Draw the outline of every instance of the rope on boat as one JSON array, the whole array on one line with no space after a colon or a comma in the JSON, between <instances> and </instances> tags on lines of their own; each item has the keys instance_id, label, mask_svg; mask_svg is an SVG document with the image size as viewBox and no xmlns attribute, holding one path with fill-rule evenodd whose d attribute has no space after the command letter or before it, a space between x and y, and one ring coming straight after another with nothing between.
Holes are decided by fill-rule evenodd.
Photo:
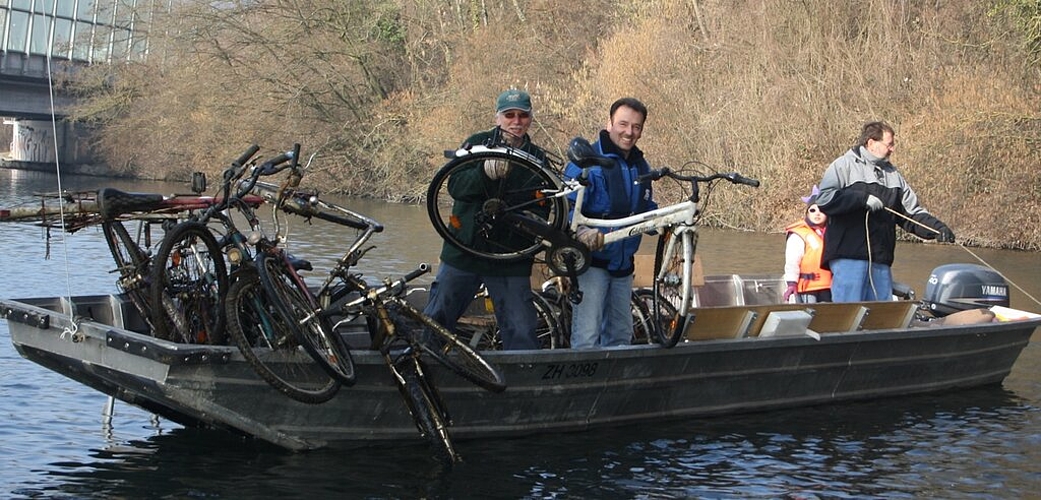
<instances>
[{"instance_id":1,"label":"rope on boat","mask_svg":"<svg viewBox=\"0 0 1041 500\"><path fill-rule=\"evenodd\" d=\"M46 56L50 110L52 122L52 135L55 157L55 166L57 182L57 189L60 197L63 193L57 126L57 121L54 100L54 89L52 73L53 69L50 49L53 45L54 29L52 25L51 30L51 38L49 42ZM76 319L72 304L72 292L67 239L63 236L62 243L67 292L66 296L70 305L68 312L70 325L64 328L60 338L64 339L68 335L73 342L78 342L82 340L82 336L79 332L79 325ZM65 208L63 203L59 203L59 219L63 235L67 235L65 216ZM113 396L109 396L103 413L110 421L115 400ZM48 259L50 252L50 228L47 224ZM54 17L50 22L54 24Z\"/></svg>"},{"instance_id":2,"label":"rope on boat","mask_svg":"<svg viewBox=\"0 0 1041 500\"><path fill-rule=\"evenodd\" d=\"M975 258L984 265L995 272L1027 297L1035 302L1036 304L1041 305L1040 301L1025 290L994 267L963 244L959 242L954 242L956 244ZM939 231L929 226L923 224L905 215L893 210L888 207L883 207L888 211L932 232L939 234Z\"/></svg>"},{"instance_id":3,"label":"rope on boat","mask_svg":"<svg viewBox=\"0 0 1041 500\"><path fill-rule=\"evenodd\" d=\"M52 74L52 67L50 51L48 49L47 60L47 69L49 96L49 100L52 123L52 135L55 158L55 166L57 178L57 185L59 196L63 192L60 161L60 154L57 135L56 114L54 100L54 88ZM70 304L72 303L71 276L69 269L69 260L67 244L63 237L63 247L67 292L67 296ZM64 235L65 233L65 219L64 206L59 203L59 219ZM73 326L72 333L76 332L78 328L73 311L69 310L69 314L70 320ZM49 228L48 230L48 244L49 242ZM48 256L49 254L49 244L48 246Z\"/></svg>"}]
</instances>

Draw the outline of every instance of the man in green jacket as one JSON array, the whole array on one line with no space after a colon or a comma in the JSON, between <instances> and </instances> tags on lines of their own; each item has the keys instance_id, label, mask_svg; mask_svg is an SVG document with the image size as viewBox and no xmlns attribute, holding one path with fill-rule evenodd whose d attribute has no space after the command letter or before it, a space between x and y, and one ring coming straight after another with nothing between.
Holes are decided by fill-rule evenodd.
<instances>
[{"instance_id":1,"label":"man in green jacket","mask_svg":"<svg viewBox=\"0 0 1041 500\"><path fill-rule=\"evenodd\" d=\"M446 242L442 246L440 268L431 289L429 301L424 313L450 330L454 330L457 321L472 301L481 284L485 285L491 298L503 346L505 350L535 349L539 347L535 332L537 319L532 297L530 280L533 258L507 262L490 260L472 256ZM471 135L463 142L463 147L469 145L508 146L519 149L544 162L546 158L543 150L532 143L527 132L533 119L530 97L525 91L511 89L500 94L496 101L495 128ZM473 223L474 215L484 201L483 196L489 183L512 183L525 181L514 177L528 175L520 170L510 171L506 164L489 160L481 167L454 174L447 187L454 201L452 212L461 225L458 229L463 239L475 230ZM503 235L505 239L520 237L515 233Z\"/></svg>"}]
</instances>

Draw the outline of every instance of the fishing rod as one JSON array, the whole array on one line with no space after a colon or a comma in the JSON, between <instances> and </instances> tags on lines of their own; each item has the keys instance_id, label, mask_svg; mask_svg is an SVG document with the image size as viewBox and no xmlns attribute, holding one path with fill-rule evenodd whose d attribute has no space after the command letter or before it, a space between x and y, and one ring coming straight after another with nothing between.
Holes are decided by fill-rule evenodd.
<instances>
[{"instance_id":1,"label":"fishing rod","mask_svg":"<svg viewBox=\"0 0 1041 500\"><path fill-rule=\"evenodd\" d=\"M959 242L953 242L966 251L984 265L995 272L1022 293L1039 305L1041 305L1040 301L1010 279L963 244ZM926 225L888 207L883 207L887 211L921 227L938 234L941 232L932 227Z\"/></svg>"}]
</instances>

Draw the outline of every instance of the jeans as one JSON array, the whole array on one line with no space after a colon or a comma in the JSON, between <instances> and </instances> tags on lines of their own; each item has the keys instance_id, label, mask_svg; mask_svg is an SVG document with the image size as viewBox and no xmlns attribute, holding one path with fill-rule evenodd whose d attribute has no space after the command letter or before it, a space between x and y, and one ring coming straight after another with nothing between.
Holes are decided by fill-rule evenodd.
<instances>
[{"instance_id":1,"label":"jeans","mask_svg":"<svg viewBox=\"0 0 1041 500\"><path fill-rule=\"evenodd\" d=\"M539 345L535 333L537 318L533 300L529 276L483 276L459 269L442 262L431 288L428 302L424 310L425 314L451 331L455 331L457 321L465 311L479 289L481 282L485 285L491 298L504 350L538 349Z\"/></svg>"},{"instance_id":2,"label":"jeans","mask_svg":"<svg viewBox=\"0 0 1041 500\"><path fill-rule=\"evenodd\" d=\"M851 302L881 300L887 301L892 299L892 279L890 266L884 264L870 263L870 280L868 271L869 262L864 260L846 259L831 260L829 264L833 277L831 288L833 302Z\"/></svg>"},{"instance_id":3,"label":"jeans","mask_svg":"<svg viewBox=\"0 0 1041 500\"><path fill-rule=\"evenodd\" d=\"M573 306L571 344L572 349L588 349L598 347L610 347L630 344L633 334L633 326L631 308L632 284L633 276L613 277L604 269L592 267L578 277L579 287L584 296L580 303Z\"/></svg>"}]
</instances>

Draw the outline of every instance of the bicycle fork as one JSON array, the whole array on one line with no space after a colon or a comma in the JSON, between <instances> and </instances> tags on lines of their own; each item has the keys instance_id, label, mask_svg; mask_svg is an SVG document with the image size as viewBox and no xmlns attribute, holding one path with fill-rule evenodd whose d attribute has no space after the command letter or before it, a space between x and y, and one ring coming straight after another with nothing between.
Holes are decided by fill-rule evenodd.
<instances>
[{"instance_id":1,"label":"bicycle fork","mask_svg":"<svg viewBox=\"0 0 1041 500\"><path fill-rule=\"evenodd\" d=\"M379 350L392 375L417 430L445 455L448 461L454 463L461 460L455 450L448 431L451 421L446 405L433 383L427 376L418 350L411 345L395 357L390 354L392 340L397 337L396 327L382 302L376 301L375 313L377 330L373 334L373 347Z\"/></svg>"},{"instance_id":2,"label":"bicycle fork","mask_svg":"<svg viewBox=\"0 0 1041 500\"><path fill-rule=\"evenodd\" d=\"M672 241L668 242L662 258L662 264L656 279L661 287L678 290L679 304L674 304L681 318L685 316L692 310L693 262L697 238L697 232L693 227L682 225L674 227ZM666 264L678 260L680 261L679 274L674 273L674 268Z\"/></svg>"},{"instance_id":3,"label":"bicycle fork","mask_svg":"<svg viewBox=\"0 0 1041 500\"><path fill-rule=\"evenodd\" d=\"M427 376L422 362L417 353L408 348L397 360L392 358L387 349L381 349L385 361L390 369L402 397L417 429L423 437L431 441L445 456L452 463L459 462L460 458L456 452L448 430L452 422L446 406L438 390ZM413 376L405 376L411 369Z\"/></svg>"}]
</instances>

